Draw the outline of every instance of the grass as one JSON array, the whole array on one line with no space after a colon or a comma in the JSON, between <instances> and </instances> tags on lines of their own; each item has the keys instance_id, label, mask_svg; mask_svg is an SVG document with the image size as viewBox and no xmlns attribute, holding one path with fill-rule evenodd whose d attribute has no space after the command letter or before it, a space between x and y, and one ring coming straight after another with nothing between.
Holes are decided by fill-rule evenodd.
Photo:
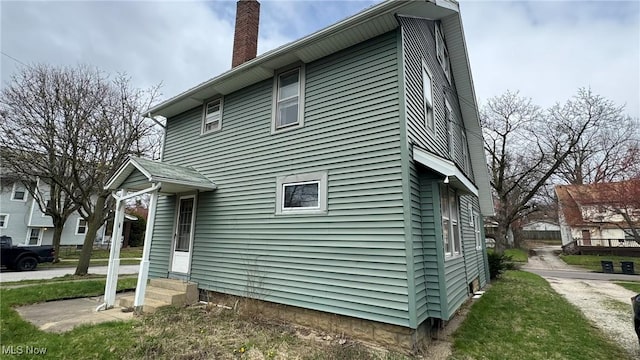
<instances>
[{"instance_id":1,"label":"grass","mask_svg":"<svg viewBox=\"0 0 640 360\"><path fill-rule=\"evenodd\" d=\"M142 247L131 247L121 249L120 254L120 259L131 258L141 258L143 249ZM74 248L62 248L59 255L61 259L79 259L81 254L81 250L77 250ZM92 260L98 259L102 259L109 260L110 251L109 249L93 249L91 257Z\"/></svg>"},{"instance_id":2,"label":"grass","mask_svg":"<svg viewBox=\"0 0 640 360\"><path fill-rule=\"evenodd\" d=\"M512 249L506 249L504 253L508 256L511 256L513 261L516 262L521 262L525 263L528 262L528 254L526 250L518 248L514 248Z\"/></svg>"},{"instance_id":3,"label":"grass","mask_svg":"<svg viewBox=\"0 0 640 360\"><path fill-rule=\"evenodd\" d=\"M103 294L105 282L101 280L90 280L80 282L66 282L8 289L3 289L0 293L0 343L4 346L29 346L46 349L46 357L60 359L78 359L82 358L105 359L118 359L124 356L125 350L133 346L135 342L130 333L136 322L112 322L89 326L81 326L63 334L54 334L41 331L33 325L23 320L12 307L57 299L92 296ZM118 283L118 290L135 288L136 279L124 279Z\"/></svg>"},{"instance_id":4,"label":"grass","mask_svg":"<svg viewBox=\"0 0 640 360\"><path fill-rule=\"evenodd\" d=\"M383 360L406 359L403 355L369 348L357 342L348 341L343 343L340 336L317 333L283 323L263 320L251 312L244 313L212 306L200 306L185 308L164 308L153 314L132 320L81 326L62 334L44 332L22 319L12 307L57 299L102 295L105 280L88 280L70 282L59 281L52 284L44 284L1 290L0 295L0 343L4 346L27 346L46 349L46 358L65 359L146 359L209 359L290 359L376 359ZM135 287L136 279L123 279L118 282L118 289Z\"/></svg>"},{"instance_id":5,"label":"grass","mask_svg":"<svg viewBox=\"0 0 640 360\"><path fill-rule=\"evenodd\" d=\"M586 360L607 359L627 359L628 355L593 326L589 322L578 310L553 290L545 280L538 276L527 272L509 271L486 292L484 296L473 305L467 319L454 335L454 353L451 359L565 359Z\"/></svg>"},{"instance_id":6,"label":"grass","mask_svg":"<svg viewBox=\"0 0 640 360\"><path fill-rule=\"evenodd\" d=\"M617 282L613 282L616 284L623 287L636 293L640 293L640 282L632 282L621 281Z\"/></svg>"},{"instance_id":7,"label":"grass","mask_svg":"<svg viewBox=\"0 0 640 360\"><path fill-rule=\"evenodd\" d=\"M634 267L636 272L640 270L640 258L605 255L560 255L561 259L565 261L568 264L578 266L591 271L598 272L602 272L601 261L612 261L614 266L614 271L617 273L622 273L620 261L630 261L634 262Z\"/></svg>"},{"instance_id":8,"label":"grass","mask_svg":"<svg viewBox=\"0 0 640 360\"><path fill-rule=\"evenodd\" d=\"M78 263L77 259L70 261L63 261L56 263L44 263L38 264L38 268L61 268L76 267ZM90 259L90 266L108 266L108 259ZM140 260L130 259L125 259L120 261L120 265L138 265L140 262Z\"/></svg>"},{"instance_id":9,"label":"grass","mask_svg":"<svg viewBox=\"0 0 640 360\"><path fill-rule=\"evenodd\" d=\"M81 281L99 279L105 279L107 275L93 274L89 274L82 276L78 276L71 274L66 275L50 279L41 279L25 280L8 282L4 282L0 283L0 288L5 287L11 287L32 285L45 284L56 282L64 282ZM137 278L137 275L133 274L125 274L123 275L119 275L119 279L132 278Z\"/></svg>"}]
</instances>

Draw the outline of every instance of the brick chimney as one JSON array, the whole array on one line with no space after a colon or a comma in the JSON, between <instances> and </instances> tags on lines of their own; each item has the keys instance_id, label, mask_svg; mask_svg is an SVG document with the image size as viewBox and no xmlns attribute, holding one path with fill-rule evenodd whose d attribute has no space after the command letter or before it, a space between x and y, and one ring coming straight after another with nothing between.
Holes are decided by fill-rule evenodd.
<instances>
[{"instance_id":1,"label":"brick chimney","mask_svg":"<svg viewBox=\"0 0 640 360\"><path fill-rule=\"evenodd\" d=\"M234 38L232 64L232 68L256 57L257 53L257 46L260 6L259 2L255 0L239 0L237 3L235 30Z\"/></svg>"}]
</instances>

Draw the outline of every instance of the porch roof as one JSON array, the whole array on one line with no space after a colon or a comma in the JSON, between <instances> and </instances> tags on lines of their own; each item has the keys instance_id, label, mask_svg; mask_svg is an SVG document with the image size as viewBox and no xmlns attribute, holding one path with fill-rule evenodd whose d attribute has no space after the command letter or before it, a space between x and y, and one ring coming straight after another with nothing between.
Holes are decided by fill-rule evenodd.
<instances>
[{"instance_id":1,"label":"porch roof","mask_svg":"<svg viewBox=\"0 0 640 360\"><path fill-rule=\"evenodd\" d=\"M207 191L216 189L216 184L193 168L165 163L136 157L130 157L107 182L105 189L110 190L119 190L125 183L128 190L142 190L147 188L153 183L161 183L160 193L180 193L194 190ZM135 172L139 172L142 176L143 181L127 181Z\"/></svg>"}]
</instances>

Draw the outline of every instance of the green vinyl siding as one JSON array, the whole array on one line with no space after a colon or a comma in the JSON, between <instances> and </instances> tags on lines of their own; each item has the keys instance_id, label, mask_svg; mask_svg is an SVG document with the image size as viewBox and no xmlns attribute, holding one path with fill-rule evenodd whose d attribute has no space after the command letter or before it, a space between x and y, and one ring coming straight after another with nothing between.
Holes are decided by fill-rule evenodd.
<instances>
[{"instance_id":1,"label":"green vinyl siding","mask_svg":"<svg viewBox=\"0 0 640 360\"><path fill-rule=\"evenodd\" d=\"M149 276L157 278L167 278L169 267L169 257L171 246L172 235L174 230L176 196L159 196L155 217L155 223L150 252Z\"/></svg>"},{"instance_id":2,"label":"green vinyl siding","mask_svg":"<svg viewBox=\"0 0 640 360\"><path fill-rule=\"evenodd\" d=\"M411 168L412 198L412 209L414 249L414 265L416 280L416 301L418 324L430 317L442 318L438 258L438 246L441 242L436 241L436 218L433 188L437 186L437 177L433 174L414 165Z\"/></svg>"},{"instance_id":3,"label":"green vinyl siding","mask_svg":"<svg viewBox=\"0 0 640 360\"><path fill-rule=\"evenodd\" d=\"M121 188L126 189L130 187L138 186L143 184L147 184L150 186L149 180L144 174L137 170L134 170L121 185Z\"/></svg>"},{"instance_id":4,"label":"green vinyl siding","mask_svg":"<svg viewBox=\"0 0 640 360\"><path fill-rule=\"evenodd\" d=\"M255 297L280 303L405 326L409 325L408 295L400 146L398 70L398 52L395 32L391 32L338 53L305 65L305 94L304 127L271 135L272 80L261 82L224 97L223 130L200 136L202 108L198 107L168 120L163 161L194 168L217 184L216 191L198 193L196 227L190 277L199 287L225 293ZM275 215L276 177L315 172L327 172L327 213L323 215ZM170 249L170 244L153 252L160 263L154 264L153 272L158 276ZM166 218L155 226L170 229L174 219Z\"/></svg>"}]
</instances>

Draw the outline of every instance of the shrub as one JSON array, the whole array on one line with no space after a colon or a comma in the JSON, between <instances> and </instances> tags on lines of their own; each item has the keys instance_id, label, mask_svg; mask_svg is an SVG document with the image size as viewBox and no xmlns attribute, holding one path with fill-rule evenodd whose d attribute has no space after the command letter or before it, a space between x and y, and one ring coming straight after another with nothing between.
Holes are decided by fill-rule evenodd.
<instances>
[{"instance_id":1,"label":"shrub","mask_svg":"<svg viewBox=\"0 0 640 360\"><path fill-rule=\"evenodd\" d=\"M490 279L495 279L499 277L503 273L507 270L512 270L516 268L512 262L513 260L511 256L503 254L499 254L493 251L488 252L488 259L490 275Z\"/></svg>"}]
</instances>

